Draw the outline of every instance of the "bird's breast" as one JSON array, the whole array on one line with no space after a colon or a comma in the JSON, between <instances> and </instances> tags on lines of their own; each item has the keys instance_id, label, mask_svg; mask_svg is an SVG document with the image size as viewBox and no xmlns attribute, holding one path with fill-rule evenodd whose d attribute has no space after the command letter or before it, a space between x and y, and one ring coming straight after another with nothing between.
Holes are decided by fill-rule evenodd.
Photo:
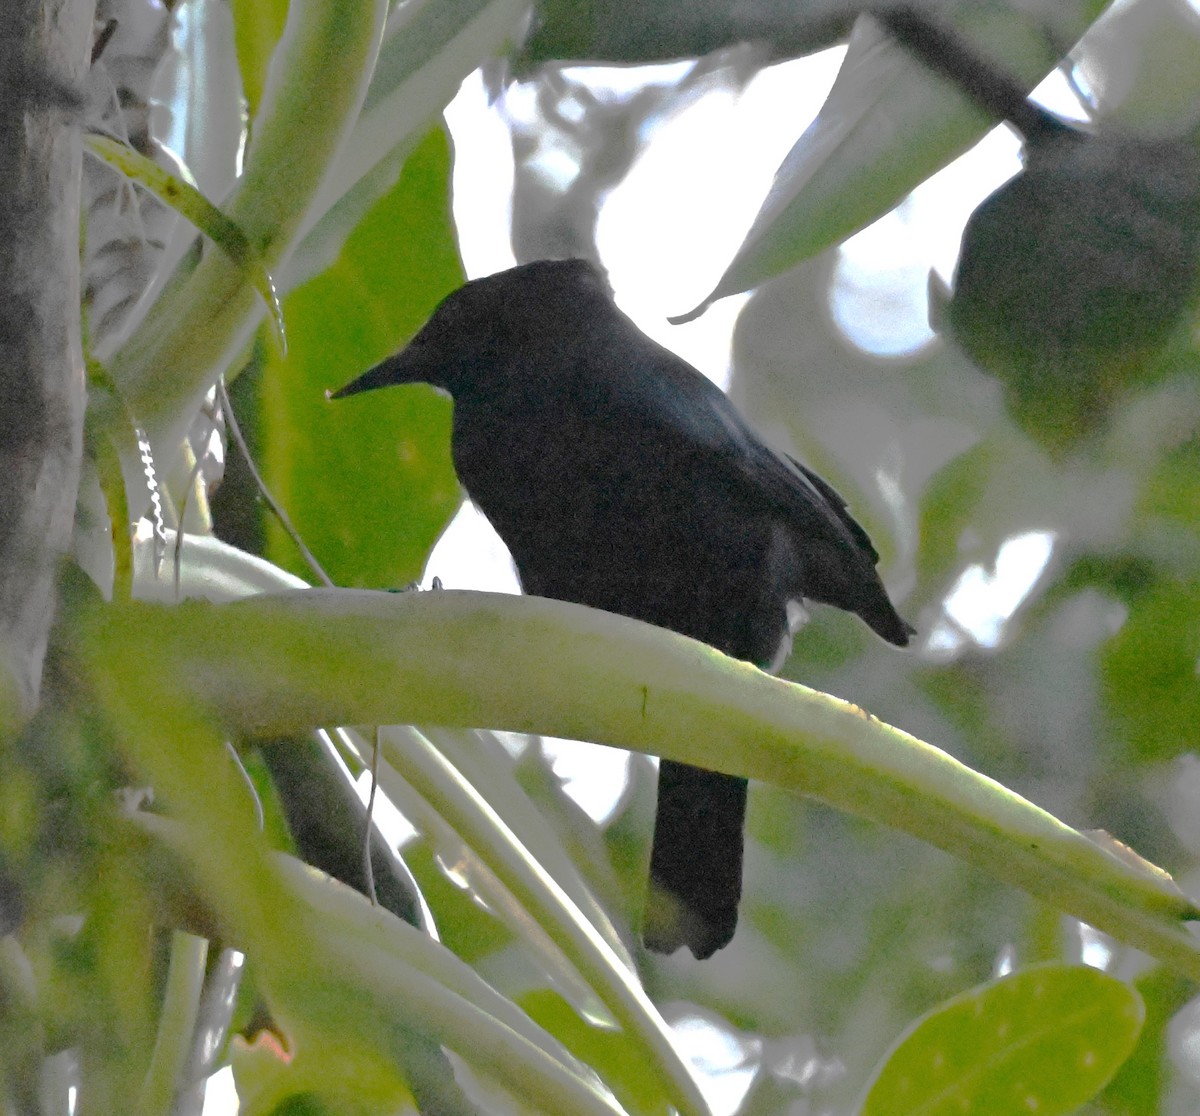
<instances>
[{"instance_id":1,"label":"bird's breast","mask_svg":"<svg viewBox=\"0 0 1200 1116\"><path fill-rule=\"evenodd\" d=\"M762 662L770 660L786 627L785 602L766 557L773 531L772 521L716 476L706 474L703 459L685 448L657 440L648 429L544 409L527 409L519 415L493 407L484 418L472 413L454 424L453 454L460 481L509 548L526 592L602 608L690 635L744 658Z\"/></svg>"},{"instance_id":2,"label":"bird's breast","mask_svg":"<svg viewBox=\"0 0 1200 1116\"><path fill-rule=\"evenodd\" d=\"M668 481L669 466L662 449L637 431L615 429L600 418L549 407L526 407L514 413L495 406L483 417L472 415L454 425L453 458L460 481L515 554L553 539L560 549L581 550L599 541L617 539L633 531L651 529L658 518L666 488L685 483L680 477ZM586 561L587 555L579 552L578 561Z\"/></svg>"}]
</instances>

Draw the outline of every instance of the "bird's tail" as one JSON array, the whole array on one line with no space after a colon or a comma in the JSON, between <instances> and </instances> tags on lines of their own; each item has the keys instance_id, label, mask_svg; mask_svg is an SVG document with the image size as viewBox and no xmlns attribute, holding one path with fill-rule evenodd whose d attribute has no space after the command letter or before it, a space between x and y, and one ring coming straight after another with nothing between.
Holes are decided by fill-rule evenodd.
<instances>
[{"instance_id":1,"label":"bird's tail","mask_svg":"<svg viewBox=\"0 0 1200 1116\"><path fill-rule=\"evenodd\" d=\"M665 760L660 764L657 809L650 868L650 885L642 936L648 949L667 954L686 944L697 959L705 959L730 941L735 931L742 883L743 832L747 795L746 780Z\"/></svg>"}]
</instances>

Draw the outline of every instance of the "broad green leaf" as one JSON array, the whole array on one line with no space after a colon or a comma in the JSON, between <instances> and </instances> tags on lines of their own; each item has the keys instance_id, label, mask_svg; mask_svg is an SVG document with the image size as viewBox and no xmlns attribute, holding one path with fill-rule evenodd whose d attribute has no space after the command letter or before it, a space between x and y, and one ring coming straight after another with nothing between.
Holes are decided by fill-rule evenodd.
<instances>
[{"instance_id":1,"label":"broad green leaf","mask_svg":"<svg viewBox=\"0 0 1200 1116\"><path fill-rule=\"evenodd\" d=\"M261 467L269 488L285 507L301 535L337 583L398 588L419 577L425 555L462 498L449 458L450 402L427 388L384 390L355 400L332 403L324 396L401 346L419 327L439 300L463 281L449 207L450 150L443 130L431 133L408 159L396 184L350 236L333 266L286 297L285 312L295 328L290 330L288 355L268 354L262 385ZM298 573L307 572L282 529L272 521L268 530L268 556Z\"/></svg>"},{"instance_id":2,"label":"broad green leaf","mask_svg":"<svg viewBox=\"0 0 1200 1116\"><path fill-rule=\"evenodd\" d=\"M888 212L925 179L967 149L990 127L985 117L961 93L927 71L886 38L875 21L861 19L855 28L843 66L821 113L786 157L745 241L712 293L693 315L720 297L750 289L836 244ZM1004 65L1032 85L1059 61L1053 43L1068 43L1079 37L1105 5L1097 0L1051 3L1044 0L1035 9L959 4L953 9L955 25Z\"/></svg>"},{"instance_id":3,"label":"broad green leaf","mask_svg":"<svg viewBox=\"0 0 1200 1116\"><path fill-rule=\"evenodd\" d=\"M893 1048L870 1087L859 1116L960 1116L963 1112L991 1116L1054 1116L1071 1113L1101 1090L1132 1051L1143 1023L1144 1010L1140 995L1126 983L1087 966L1036 966L984 984L940 1005L916 1022Z\"/></svg>"}]
</instances>

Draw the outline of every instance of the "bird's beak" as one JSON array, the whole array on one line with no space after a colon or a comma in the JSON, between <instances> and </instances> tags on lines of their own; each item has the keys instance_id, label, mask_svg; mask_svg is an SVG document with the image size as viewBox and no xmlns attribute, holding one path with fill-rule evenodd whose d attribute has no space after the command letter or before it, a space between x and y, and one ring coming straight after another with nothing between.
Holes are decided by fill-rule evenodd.
<instances>
[{"instance_id":1,"label":"bird's beak","mask_svg":"<svg viewBox=\"0 0 1200 1116\"><path fill-rule=\"evenodd\" d=\"M329 399L339 399L367 391L388 386L412 383L429 382L430 368L429 355L417 340L376 365L348 384L329 395Z\"/></svg>"}]
</instances>

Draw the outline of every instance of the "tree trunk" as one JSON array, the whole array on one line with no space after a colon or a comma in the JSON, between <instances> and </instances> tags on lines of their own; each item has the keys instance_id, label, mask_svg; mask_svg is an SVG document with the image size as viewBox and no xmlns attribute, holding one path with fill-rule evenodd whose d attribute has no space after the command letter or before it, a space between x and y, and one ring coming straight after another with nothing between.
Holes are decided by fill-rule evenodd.
<instances>
[{"instance_id":1,"label":"tree trunk","mask_svg":"<svg viewBox=\"0 0 1200 1116\"><path fill-rule=\"evenodd\" d=\"M41 669L54 607L54 590L58 561L69 548L81 458L84 390L79 301L79 211L82 93L92 34L93 0L6 0L3 31L0 35L0 513L0 727L10 727L29 716L37 705Z\"/></svg>"}]
</instances>

